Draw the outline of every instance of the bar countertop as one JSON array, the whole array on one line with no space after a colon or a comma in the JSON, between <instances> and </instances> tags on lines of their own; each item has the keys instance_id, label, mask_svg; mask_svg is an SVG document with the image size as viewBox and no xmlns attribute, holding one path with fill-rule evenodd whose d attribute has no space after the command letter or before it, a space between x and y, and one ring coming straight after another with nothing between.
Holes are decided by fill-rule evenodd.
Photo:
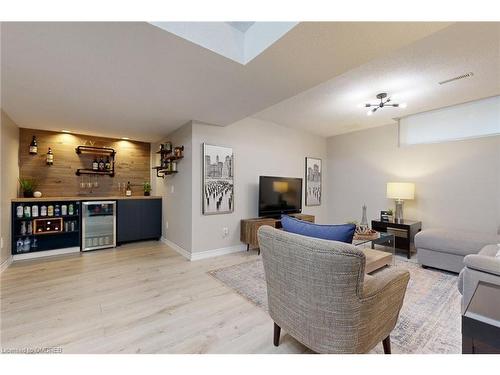
<instances>
[{"instance_id":1,"label":"bar countertop","mask_svg":"<svg viewBox=\"0 0 500 375\"><path fill-rule=\"evenodd\" d=\"M78 201L115 200L127 200L150 199L162 199L162 196L141 196L140 195L127 197L128 196L69 196L51 197L29 198L13 198L11 201L15 203L18 202L20 203L25 202L33 202L56 201Z\"/></svg>"}]
</instances>

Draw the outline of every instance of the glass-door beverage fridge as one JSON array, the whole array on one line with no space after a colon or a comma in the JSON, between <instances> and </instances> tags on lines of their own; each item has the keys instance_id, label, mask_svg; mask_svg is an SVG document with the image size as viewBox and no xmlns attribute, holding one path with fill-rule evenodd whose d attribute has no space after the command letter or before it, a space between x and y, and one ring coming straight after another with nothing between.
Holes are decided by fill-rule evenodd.
<instances>
[{"instance_id":1,"label":"glass-door beverage fridge","mask_svg":"<svg viewBox=\"0 0 500 375\"><path fill-rule=\"evenodd\" d=\"M82 203L82 251L86 251L100 249L115 247L116 245L116 201L89 201Z\"/></svg>"}]
</instances>

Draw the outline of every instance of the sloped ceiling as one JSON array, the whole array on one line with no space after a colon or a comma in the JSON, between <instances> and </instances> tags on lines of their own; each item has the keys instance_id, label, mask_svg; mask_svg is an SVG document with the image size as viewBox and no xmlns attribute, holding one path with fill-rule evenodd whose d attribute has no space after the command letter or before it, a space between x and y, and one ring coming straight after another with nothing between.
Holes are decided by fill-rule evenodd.
<instances>
[{"instance_id":1,"label":"sloped ceiling","mask_svg":"<svg viewBox=\"0 0 500 375\"><path fill-rule=\"evenodd\" d=\"M243 66L147 23L16 23L2 23L1 41L2 107L19 126L53 130L68 129L77 132L116 137L124 136L145 141L158 140L188 121L193 120L225 126L260 111L377 58L384 56L447 27L449 23L301 23L251 62Z\"/></svg>"}]
</instances>

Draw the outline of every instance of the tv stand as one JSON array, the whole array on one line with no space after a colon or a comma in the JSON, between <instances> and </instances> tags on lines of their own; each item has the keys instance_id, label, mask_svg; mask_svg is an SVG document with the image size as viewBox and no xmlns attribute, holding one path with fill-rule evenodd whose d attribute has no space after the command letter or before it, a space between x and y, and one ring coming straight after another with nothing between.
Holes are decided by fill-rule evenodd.
<instances>
[{"instance_id":1,"label":"tv stand","mask_svg":"<svg viewBox=\"0 0 500 375\"><path fill-rule=\"evenodd\" d=\"M281 220L274 218L253 218L249 219L241 219L241 225L240 240L247 245L247 252L252 248L258 248L258 254L260 254L260 250L258 242L257 232L260 227L264 225L268 225L275 228L281 228ZM314 223L315 221L315 216L301 213L291 214L289 216L302 220Z\"/></svg>"}]
</instances>

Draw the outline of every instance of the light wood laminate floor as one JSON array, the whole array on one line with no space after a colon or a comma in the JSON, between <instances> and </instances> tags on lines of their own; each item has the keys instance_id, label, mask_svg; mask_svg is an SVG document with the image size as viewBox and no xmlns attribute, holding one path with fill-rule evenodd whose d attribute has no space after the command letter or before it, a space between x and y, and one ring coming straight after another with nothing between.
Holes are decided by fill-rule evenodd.
<instances>
[{"instance_id":1,"label":"light wood laminate floor","mask_svg":"<svg viewBox=\"0 0 500 375\"><path fill-rule=\"evenodd\" d=\"M198 261L190 262L160 242L144 242L111 249L14 263L1 274L1 332L0 343L3 350L29 348L60 347L63 353L300 353L308 350L283 332L280 347L272 346L272 321L266 313L209 275L207 271L251 260L257 257L256 251L237 253Z\"/></svg>"}]
</instances>

